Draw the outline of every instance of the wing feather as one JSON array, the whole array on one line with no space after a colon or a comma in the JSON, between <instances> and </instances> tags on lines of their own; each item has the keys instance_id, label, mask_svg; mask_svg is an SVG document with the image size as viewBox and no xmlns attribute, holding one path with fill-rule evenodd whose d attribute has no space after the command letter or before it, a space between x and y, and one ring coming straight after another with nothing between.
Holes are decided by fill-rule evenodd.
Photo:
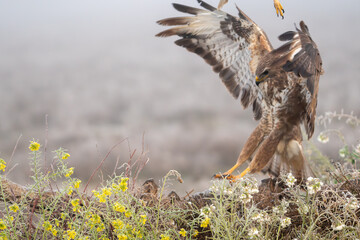
<instances>
[{"instance_id":1,"label":"wing feather","mask_svg":"<svg viewBox=\"0 0 360 240\"><path fill-rule=\"evenodd\" d=\"M190 14L195 16L177 17L169 18L158 21L159 24L173 27L157 34L156 36L165 37L176 35L181 38L174 43L200 56L207 62L220 77L226 87L235 99L240 98L241 104L245 108L252 104L255 119L261 118L261 107L262 95L255 83L255 73L257 65L262 57L267 53L271 51L272 47L265 33L248 17L239 9L239 17L235 17L220 10L219 10L203 1L197 0L204 9L200 9L177 4L173 5L178 11Z\"/></svg>"},{"instance_id":2,"label":"wing feather","mask_svg":"<svg viewBox=\"0 0 360 240\"><path fill-rule=\"evenodd\" d=\"M287 60L283 67L284 71L293 72L298 76L303 78L301 79L306 79L306 88L310 94L307 103L306 113L303 120L309 140L313 136L315 122L317 102L317 98L319 86L319 79L321 74L323 74L322 63L319 51L316 44L311 37L308 28L302 20L300 23L300 29L296 28L296 32L287 32L279 36L279 39L283 41L289 41L288 44L289 48L287 52Z\"/></svg>"}]
</instances>

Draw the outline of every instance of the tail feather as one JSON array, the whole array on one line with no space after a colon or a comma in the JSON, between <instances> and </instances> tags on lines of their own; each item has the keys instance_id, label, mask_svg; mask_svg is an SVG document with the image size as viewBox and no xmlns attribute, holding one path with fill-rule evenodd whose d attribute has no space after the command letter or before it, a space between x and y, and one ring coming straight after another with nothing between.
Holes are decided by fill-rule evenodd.
<instances>
[{"instance_id":1,"label":"tail feather","mask_svg":"<svg viewBox=\"0 0 360 240\"><path fill-rule=\"evenodd\" d=\"M283 173L292 173L295 178L300 182L306 181L307 177L313 177L315 176L303 154L302 148L299 142L294 139L289 140L291 141L281 141L278 146L276 153L263 170L264 173L269 173L275 177L279 177Z\"/></svg>"}]
</instances>

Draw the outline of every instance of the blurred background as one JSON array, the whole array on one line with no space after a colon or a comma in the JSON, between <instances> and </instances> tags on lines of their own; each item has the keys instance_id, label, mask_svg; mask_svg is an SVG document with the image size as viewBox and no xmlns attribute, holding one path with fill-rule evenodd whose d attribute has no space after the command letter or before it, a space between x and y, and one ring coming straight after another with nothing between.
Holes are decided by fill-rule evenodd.
<instances>
[{"instance_id":1,"label":"blurred background","mask_svg":"<svg viewBox=\"0 0 360 240\"><path fill-rule=\"evenodd\" d=\"M67 148L70 154L69 165L76 167L74 176L86 181L113 145L127 139L114 149L106 160L102 170L103 177L112 174L117 161L119 166L127 162L135 149L134 161L138 158L149 161L140 174L140 181L152 176L158 182L170 169L177 169L185 180L183 184L175 182L173 188L183 193L190 190L201 191L209 185L209 180L214 173L223 172L234 164L245 141L257 124L253 119L251 110L243 110L239 102L233 99L216 75L202 59L173 44L177 37L162 39L153 36L165 28L156 24L157 20L168 17L185 15L175 11L170 4L174 1L155 0L151 1L137 0L97 1L93 0L29 1L22 0L10 1L0 0L0 157L6 160L10 167L17 166L7 175L10 179L23 184L29 182L29 141L33 139L48 147L41 149L48 162L54 157L52 151L60 147ZM359 100L360 84L360 27L360 0L339 1L317 0L281 0L285 10L285 20L276 17L272 0L229 0L224 10L236 16L235 3L260 26L265 30L274 47L280 46L277 36L286 31L294 29L294 24L304 19L321 52L325 74L321 77L317 111L319 116L331 111L350 113L360 116ZM315 139L323 127L318 125L311 143L331 159L339 159L338 151L343 143L335 136L325 145ZM343 131L348 145L353 146L359 143L360 128L351 128L341 120L328 126ZM199 6L195 0L177 0L176 2L193 6ZM219 0L208 0L210 4L217 6Z\"/></svg>"}]
</instances>

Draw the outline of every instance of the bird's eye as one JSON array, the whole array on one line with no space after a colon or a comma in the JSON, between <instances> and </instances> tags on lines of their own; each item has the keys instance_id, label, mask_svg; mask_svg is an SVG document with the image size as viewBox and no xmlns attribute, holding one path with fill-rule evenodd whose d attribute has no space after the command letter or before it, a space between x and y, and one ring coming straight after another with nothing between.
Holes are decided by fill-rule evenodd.
<instances>
[{"instance_id":1,"label":"bird's eye","mask_svg":"<svg viewBox=\"0 0 360 240\"><path fill-rule=\"evenodd\" d=\"M265 76L268 75L269 71L268 73L268 70L266 70L261 74Z\"/></svg>"}]
</instances>

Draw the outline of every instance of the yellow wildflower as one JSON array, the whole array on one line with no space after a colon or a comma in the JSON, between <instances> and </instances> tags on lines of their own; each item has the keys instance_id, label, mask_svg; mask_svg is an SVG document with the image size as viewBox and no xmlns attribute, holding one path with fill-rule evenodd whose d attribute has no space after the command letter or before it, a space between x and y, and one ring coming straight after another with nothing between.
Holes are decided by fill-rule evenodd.
<instances>
[{"instance_id":1,"label":"yellow wildflower","mask_svg":"<svg viewBox=\"0 0 360 240\"><path fill-rule=\"evenodd\" d=\"M16 213L19 209L19 207L16 203L10 206L9 207L10 210Z\"/></svg>"},{"instance_id":2,"label":"yellow wildflower","mask_svg":"<svg viewBox=\"0 0 360 240\"><path fill-rule=\"evenodd\" d=\"M5 159L4 161L1 157L0 160L0 171L1 169L4 173L6 166L6 164Z\"/></svg>"},{"instance_id":3,"label":"yellow wildflower","mask_svg":"<svg viewBox=\"0 0 360 240\"><path fill-rule=\"evenodd\" d=\"M101 203L105 203L106 201L106 200L105 196L101 195L99 197L99 202Z\"/></svg>"},{"instance_id":4,"label":"yellow wildflower","mask_svg":"<svg viewBox=\"0 0 360 240\"><path fill-rule=\"evenodd\" d=\"M160 238L161 236L161 240L170 240L170 237L166 235L162 234L161 234Z\"/></svg>"},{"instance_id":5,"label":"yellow wildflower","mask_svg":"<svg viewBox=\"0 0 360 240\"><path fill-rule=\"evenodd\" d=\"M74 188L77 189L80 187L80 184L82 181L78 179L74 182Z\"/></svg>"},{"instance_id":6,"label":"yellow wildflower","mask_svg":"<svg viewBox=\"0 0 360 240\"><path fill-rule=\"evenodd\" d=\"M197 237L199 233L198 230L195 230L193 236L193 237Z\"/></svg>"},{"instance_id":7,"label":"yellow wildflower","mask_svg":"<svg viewBox=\"0 0 360 240\"><path fill-rule=\"evenodd\" d=\"M129 216L130 218L132 214L131 211L129 211L129 210L125 212L125 217L129 218Z\"/></svg>"},{"instance_id":8,"label":"yellow wildflower","mask_svg":"<svg viewBox=\"0 0 360 240\"><path fill-rule=\"evenodd\" d=\"M3 230L7 228L8 227L4 224L3 219L0 219L0 230Z\"/></svg>"},{"instance_id":9,"label":"yellow wildflower","mask_svg":"<svg viewBox=\"0 0 360 240\"><path fill-rule=\"evenodd\" d=\"M126 210L125 206L124 206L117 202L115 202L113 206L113 209L118 212L125 212Z\"/></svg>"},{"instance_id":10,"label":"yellow wildflower","mask_svg":"<svg viewBox=\"0 0 360 240\"><path fill-rule=\"evenodd\" d=\"M75 230L67 230L66 232L68 236L68 239L75 239L76 234Z\"/></svg>"},{"instance_id":11,"label":"yellow wildflower","mask_svg":"<svg viewBox=\"0 0 360 240\"><path fill-rule=\"evenodd\" d=\"M124 224L122 220L118 219L117 219L113 221L112 224L114 228L118 230L118 229L122 229Z\"/></svg>"},{"instance_id":12,"label":"yellow wildflower","mask_svg":"<svg viewBox=\"0 0 360 240\"><path fill-rule=\"evenodd\" d=\"M55 229L52 229L51 231L53 235L53 236L57 236L57 232L59 232Z\"/></svg>"},{"instance_id":13,"label":"yellow wildflower","mask_svg":"<svg viewBox=\"0 0 360 240\"><path fill-rule=\"evenodd\" d=\"M112 184L112 189L114 189L116 193L117 192L119 191L119 186L117 184L113 183Z\"/></svg>"},{"instance_id":14,"label":"yellow wildflower","mask_svg":"<svg viewBox=\"0 0 360 240\"><path fill-rule=\"evenodd\" d=\"M97 227L97 232L100 232L104 230L105 228L104 224L102 222L98 228Z\"/></svg>"},{"instance_id":15,"label":"yellow wildflower","mask_svg":"<svg viewBox=\"0 0 360 240\"><path fill-rule=\"evenodd\" d=\"M127 180L128 182L129 178L121 178L121 181L119 185L120 189L124 192L128 189L127 184Z\"/></svg>"},{"instance_id":16,"label":"yellow wildflower","mask_svg":"<svg viewBox=\"0 0 360 240\"><path fill-rule=\"evenodd\" d=\"M71 201L71 203L74 207L78 205L79 205L79 199L75 199Z\"/></svg>"},{"instance_id":17,"label":"yellow wildflower","mask_svg":"<svg viewBox=\"0 0 360 240\"><path fill-rule=\"evenodd\" d=\"M92 192L96 198L97 196L98 198L99 194L96 190L92 190Z\"/></svg>"},{"instance_id":18,"label":"yellow wildflower","mask_svg":"<svg viewBox=\"0 0 360 240\"><path fill-rule=\"evenodd\" d=\"M69 177L75 172L73 170L75 169L72 167L68 169L65 175L65 177Z\"/></svg>"},{"instance_id":19,"label":"yellow wildflower","mask_svg":"<svg viewBox=\"0 0 360 240\"><path fill-rule=\"evenodd\" d=\"M91 221L95 224L102 222L101 221L101 220L100 216L96 214L92 214L92 218L91 216L90 221Z\"/></svg>"},{"instance_id":20,"label":"yellow wildflower","mask_svg":"<svg viewBox=\"0 0 360 240\"><path fill-rule=\"evenodd\" d=\"M2 163L0 163L0 171L1 169L4 173L6 166L6 165Z\"/></svg>"},{"instance_id":21,"label":"yellow wildflower","mask_svg":"<svg viewBox=\"0 0 360 240\"><path fill-rule=\"evenodd\" d=\"M125 178L121 178L121 182L126 182L130 179L127 177L123 177Z\"/></svg>"},{"instance_id":22,"label":"yellow wildflower","mask_svg":"<svg viewBox=\"0 0 360 240\"><path fill-rule=\"evenodd\" d=\"M179 231L179 234L183 236L184 237L185 237L187 232L186 231L184 228L180 228L182 229Z\"/></svg>"},{"instance_id":23,"label":"yellow wildflower","mask_svg":"<svg viewBox=\"0 0 360 240\"><path fill-rule=\"evenodd\" d=\"M70 158L70 154L68 153L63 153L62 156L63 161L64 160L68 158L69 156Z\"/></svg>"},{"instance_id":24,"label":"yellow wildflower","mask_svg":"<svg viewBox=\"0 0 360 240\"><path fill-rule=\"evenodd\" d=\"M45 231L51 231L52 230L52 226L50 222L49 221L45 221L42 226L44 227Z\"/></svg>"},{"instance_id":25,"label":"yellow wildflower","mask_svg":"<svg viewBox=\"0 0 360 240\"><path fill-rule=\"evenodd\" d=\"M136 228L133 228L132 233L135 237L136 236L137 239L140 239L138 238L142 239L143 237L143 236L140 230L136 231Z\"/></svg>"},{"instance_id":26,"label":"yellow wildflower","mask_svg":"<svg viewBox=\"0 0 360 240\"><path fill-rule=\"evenodd\" d=\"M79 204L79 199L75 199L71 201L71 203L73 207L73 211L75 212L79 212L80 208L81 208Z\"/></svg>"},{"instance_id":27,"label":"yellow wildflower","mask_svg":"<svg viewBox=\"0 0 360 240\"><path fill-rule=\"evenodd\" d=\"M132 226L128 223L126 224L126 228L128 231L132 230Z\"/></svg>"},{"instance_id":28,"label":"yellow wildflower","mask_svg":"<svg viewBox=\"0 0 360 240\"><path fill-rule=\"evenodd\" d=\"M126 182L122 183L124 182L120 183L120 189L124 192L128 189L127 184Z\"/></svg>"},{"instance_id":29,"label":"yellow wildflower","mask_svg":"<svg viewBox=\"0 0 360 240\"><path fill-rule=\"evenodd\" d=\"M99 192L98 192L94 190L92 192L94 193L95 197L97 197L98 198L100 203L105 203L106 201L106 197L111 195L112 193L110 188L103 188L102 191L101 195Z\"/></svg>"},{"instance_id":30,"label":"yellow wildflower","mask_svg":"<svg viewBox=\"0 0 360 240\"><path fill-rule=\"evenodd\" d=\"M205 217L205 219L201 222L201 226L202 228L206 228L209 224L210 222L210 218L209 217Z\"/></svg>"},{"instance_id":31,"label":"yellow wildflower","mask_svg":"<svg viewBox=\"0 0 360 240\"><path fill-rule=\"evenodd\" d=\"M71 195L73 191L73 187L71 185L68 189L67 194L70 195Z\"/></svg>"},{"instance_id":32,"label":"yellow wildflower","mask_svg":"<svg viewBox=\"0 0 360 240\"><path fill-rule=\"evenodd\" d=\"M118 239L121 240L127 240L128 239L127 235L123 234L121 234L117 235Z\"/></svg>"},{"instance_id":33,"label":"yellow wildflower","mask_svg":"<svg viewBox=\"0 0 360 240\"><path fill-rule=\"evenodd\" d=\"M147 216L145 215L140 215L141 219L141 223L144 225L145 224L147 220Z\"/></svg>"},{"instance_id":34,"label":"yellow wildflower","mask_svg":"<svg viewBox=\"0 0 360 240\"><path fill-rule=\"evenodd\" d=\"M38 151L40 147L40 144L37 142L33 140L34 141L30 141L29 149L32 151Z\"/></svg>"},{"instance_id":35,"label":"yellow wildflower","mask_svg":"<svg viewBox=\"0 0 360 240\"><path fill-rule=\"evenodd\" d=\"M103 195L107 196L111 196L112 193L110 188L103 188L102 191L103 191Z\"/></svg>"},{"instance_id":36,"label":"yellow wildflower","mask_svg":"<svg viewBox=\"0 0 360 240\"><path fill-rule=\"evenodd\" d=\"M73 208L73 212L80 212L81 206L79 205L74 207Z\"/></svg>"}]
</instances>

